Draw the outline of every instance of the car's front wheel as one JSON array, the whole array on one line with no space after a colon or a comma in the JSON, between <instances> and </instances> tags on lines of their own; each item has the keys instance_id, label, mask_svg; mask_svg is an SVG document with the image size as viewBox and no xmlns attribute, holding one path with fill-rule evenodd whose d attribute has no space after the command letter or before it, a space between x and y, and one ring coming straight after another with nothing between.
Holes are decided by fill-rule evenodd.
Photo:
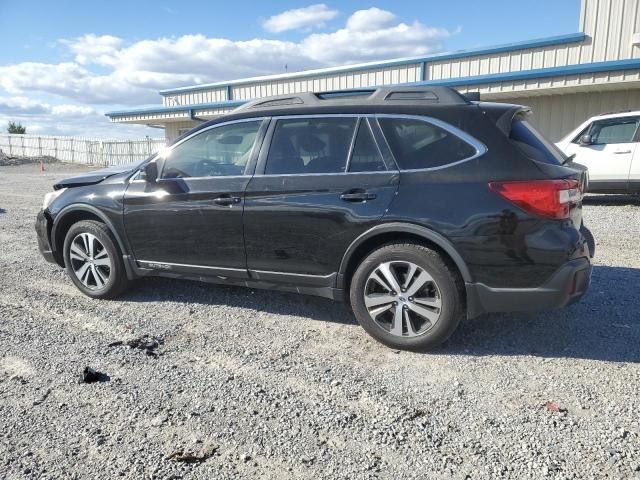
<instances>
[{"instance_id":1,"label":"car's front wheel","mask_svg":"<svg viewBox=\"0 0 640 480\"><path fill-rule=\"evenodd\" d=\"M88 296L95 298L112 298L122 293L128 285L128 281L122 258L115 239L109 229L102 223L90 220L78 222L71 226L66 235L64 245L64 259L67 273L78 289Z\"/></svg>"},{"instance_id":2,"label":"car's front wheel","mask_svg":"<svg viewBox=\"0 0 640 480\"><path fill-rule=\"evenodd\" d=\"M426 350L434 347L445 341L455 330L464 313L464 299L461 282L455 270L437 252L422 245L409 243L394 243L382 246L367 256L355 271L350 288L350 302L356 318L365 330L380 342L392 347L414 350Z\"/></svg>"}]
</instances>

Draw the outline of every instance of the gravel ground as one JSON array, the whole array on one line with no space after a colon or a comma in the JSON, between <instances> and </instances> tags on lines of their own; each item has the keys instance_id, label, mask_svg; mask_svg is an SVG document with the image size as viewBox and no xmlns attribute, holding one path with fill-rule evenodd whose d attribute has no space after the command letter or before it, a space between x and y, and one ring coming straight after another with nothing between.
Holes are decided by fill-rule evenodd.
<instances>
[{"instance_id":1,"label":"gravel ground","mask_svg":"<svg viewBox=\"0 0 640 480\"><path fill-rule=\"evenodd\" d=\"M38 253L33 223L44 194L57 179L78 172L80 168L52 164L44 174L34 166L0 167L0 478L395 478L491 479L496 478L640 478L640 202L637 198L592 196L587 199L585 215L598 244L591 291L582 302L563 310L538 314L488 315L464 324L442 348L431 354L398 352L377 344L358 327L344 306L319 298L162 279L144 279L118 301L93 301L77 291L61 269L44 261ZM110 380L85 385L78 382L85 365L107 374ZM138 345L125 342L142 338Z\"/></svg>"}]
</instances>

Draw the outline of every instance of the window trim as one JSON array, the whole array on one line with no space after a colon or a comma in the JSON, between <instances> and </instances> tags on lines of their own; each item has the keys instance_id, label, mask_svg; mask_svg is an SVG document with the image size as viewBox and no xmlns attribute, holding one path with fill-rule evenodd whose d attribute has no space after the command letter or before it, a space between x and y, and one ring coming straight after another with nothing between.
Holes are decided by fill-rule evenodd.
<instances>
[{"instance_id":1,"label":"window trim","mask_svg":"<svg viewBox=\"0 0 640 480\"><path fill-rule=\"evenodd\" d=\"M373 129L371 124L370 127L373 138L385 164L387 169L383 171L359 172L349 172L348 167L350 163L352 151L357 133L357 128L363 119L372 119L376 116L372 114L349 113L347 114L311 114L271 116L269 126L262 143L262 145L255 170L254 176L269 177L293 177L316 176L339 175L365 175L397 173L397 167L390 168L384 156L378 139ZM312 173L267 174L264 173L266 166L267 157L271 146L276 126L279 120L300 119L307 119L310 118L357 118L356 124L351 141L348 160L344 171L338 172Z\"/></svg>"},{"instance_id":2,"label":"window trim","mask_svg":"<svg viewBox=\"0 0 640 480\"><path fill-rule=\"evenodd\" d=\"M382 136L390 153L396 164L396 167L402 172L427 172L440 170L458 165L475 159L485 154L489 150L486 146L472 136L452 125L448 123L432 117L417 115L391 114L375 114L374 116L378 126L383 134ZM433 167L406 169L401 168L391 148L379 122L380 118L395 118L421 121L438 127L457 137L469 145L476 150L475 154L469 157L444 165Z\"/></svg>"},{"instance_id":3,"label":"window trim","mask_svg":"<svg viewBox=\"0 0 640 480\"><path fill-rule=\"evenodd\" d=\"M358 121L354 133L347 163L345 173L360 173L364 174L386 172L397 170L396 166L394 161L393 168L390 169L387 161L386 161L375 134L370 121L370 116L361 116ZM369 171L363 171L351 172L350 169L353 157L353 153L359 132L359 130L363 124L363 123L367 125L373 141L379 154L380 159L385 167L385 170Z\"/></svg>"},{"instance_id":4,"label":"window trim","mask_svg":"<svg viewBox=\"0 0 640 480\"><path fill-rule=\"evenodd\" d=\"M256 176L280 177L287 176L350 175L357 175L386 174L400 171L405 172L424 172L435 171L455 166L465 162L473 160L485 154L489 150L482 142L458 128L446 122L429 116L401 114L367 114L352 113L348 114L311 114L271 116L268 129L263 140L254 174ZM264 174L266 162L276 125L278 120L312 118L338 118L341 117L354 117L367 120L375 142L384 162L388 170L367 172L348 172L351 159L351 152L344 172L275 174ZM477 151L474 155L448 164L434 167L427 167L415 169L401 169L391 149L379 123L379 118L394 118L416 120L434 125L457 137L468 144ZM393 162L393 166L388 164L384 151L388 152L388 158ZM357 134L356 128L352 142ZM384 140L384 145L379 144Z\"/></svg>"},{"instance_id":5,"label":"window trim","mask_svg":"<svg viewBox=\"0 0 640 480\"><path fill-rule=\"evenodd\" d=\"M146 182L146 180L139 179L138 177L146 164L155 161L159 163L158 176L158 181L168 181L177 180L172 178L163 179L161 176L165 166L166 160L163 156L171 152L177 147L188 140L200 134L213 129L234 124L254 122L261 121L244 173L241 175L226 175L180 178L184 181L207 179L233 178L252 177L256 164L258 153L257 149L261 147L264 142L265 135L270 122L271 117L267 116L253 117L227 121L214 124L196 131L177 142L159 152L152 158L148 161L144 162L131 178L129 183L138 182Z\"/></svg>"},{"instance_id":6,"label":"window trim","mask_svg":"<svg viewBox=\"0 0 640 480\"><path fill-rule=\"evenodd\" d=\"M345 166L344 173L349 172L349 168L350 166L354 148L359 129L362 122L362 117L358 117L356 122L350 143L349 149L347 155L347 160Z\"/></svg>"}]
</instances>

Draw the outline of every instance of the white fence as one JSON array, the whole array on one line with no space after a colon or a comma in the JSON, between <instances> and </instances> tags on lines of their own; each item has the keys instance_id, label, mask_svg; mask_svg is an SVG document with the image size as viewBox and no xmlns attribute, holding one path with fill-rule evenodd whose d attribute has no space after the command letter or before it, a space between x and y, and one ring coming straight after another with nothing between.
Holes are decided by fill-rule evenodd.
<instances>
[{"instance_id":1,"label":"white fence","mask_svg":"<svg viewBox=\"0 0 640 480\"><path fill-rule=\"evenodd\" d=\"M146 138L131 140L105 140L76 137L0 134L0 148L6 155L20 157L35 157L50 156L64 162L99 165L121 165L143 160L153 153L157 151L165 145L165 139Z\"/></svg>"}]
</instances>

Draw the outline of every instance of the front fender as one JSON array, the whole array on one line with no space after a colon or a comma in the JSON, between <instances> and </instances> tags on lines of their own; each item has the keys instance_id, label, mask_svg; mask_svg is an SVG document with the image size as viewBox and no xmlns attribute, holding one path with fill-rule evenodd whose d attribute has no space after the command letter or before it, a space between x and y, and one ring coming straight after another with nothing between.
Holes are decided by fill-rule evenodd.
<instances>
[{"instance_id":1,"label":"front fender","mask_svg":"<svg viewBox=\"0 0 640 480\"><path fill-rule=\"evenodd\" d=\"M57 246L63 242L65 238L61 237L68 226L69 219L73 216L81 220L96 217L101 221L106 224L114 236L123 255L128 255L129 249L123 237L110 218L103 212L99 209L91 205L85 204L71 204L60 210L56 215L51 228L51 246L55 255L61 255L61 252L57 251ZM88 215L82 215L83 213Z\"/></svg>"}]
</instances>

